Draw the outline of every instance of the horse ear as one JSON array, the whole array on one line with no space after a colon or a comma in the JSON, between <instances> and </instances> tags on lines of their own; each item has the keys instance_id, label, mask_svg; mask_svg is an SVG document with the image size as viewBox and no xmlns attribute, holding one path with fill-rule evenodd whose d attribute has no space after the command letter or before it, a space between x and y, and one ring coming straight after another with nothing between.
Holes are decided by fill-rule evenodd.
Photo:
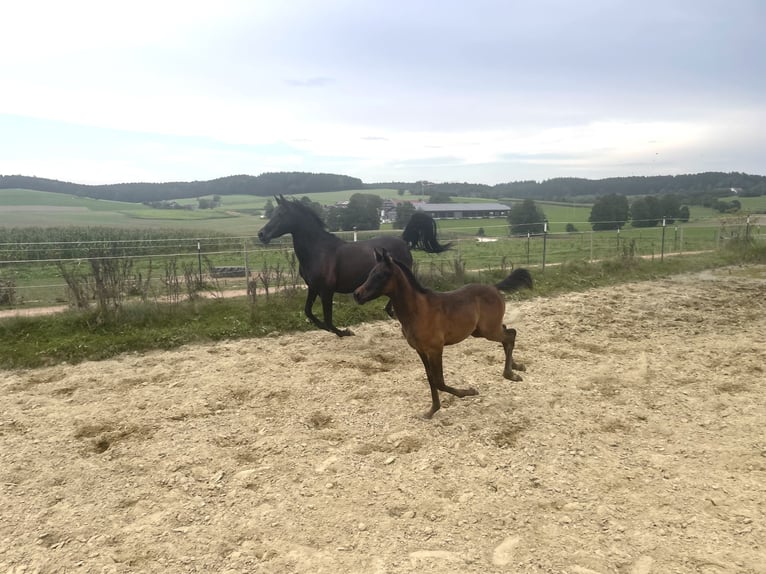
<instances>
[{"instance_id":1,"label":"horse ear","mask_svg":"<svg viewBox=\"0 0 766 574\"><path fill-rule=\"evenodd\" d=\"M384 258L386 249L382 248L376 248L378 247L374 248L374 252L375 258L377 263L380 263Z\"/></svg>"},{"instance_id":2,"label":"horse ear","mask_svg":"<svg viewBox=\"0 0 766 574\"><path fill-rule=\"evenodd\" d=\"M278 205L283 203L284 199L283 195L281 193L279 196L275 195L274 197Z\"/></svg>"}]
</instances>

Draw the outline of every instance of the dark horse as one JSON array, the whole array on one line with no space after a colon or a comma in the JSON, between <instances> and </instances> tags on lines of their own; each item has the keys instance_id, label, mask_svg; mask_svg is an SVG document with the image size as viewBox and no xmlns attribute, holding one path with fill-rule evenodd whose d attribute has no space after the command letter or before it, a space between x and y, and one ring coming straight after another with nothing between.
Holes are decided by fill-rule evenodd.
<instances>
[{"instance_id":1,"label":"dark horse","mask_svg":"<svg viewBox=\"0 0 766 574\"><path fill-rule=\"evenodd\" d=\"M311 208L300 202L276 196L277 205L269 221L258 233L259 239L265 244L277 237L287 234L292 234L294 249L299 262L299 272L309 288L304 310L307 317L318 327L332 332L341 337L354 334L348 329L339 330L332 322L332 304L334 293L350 293L364 282L375 263L373 248L384 248L409 268L413 264L410 249L420 248L430 253L438 253L450 248L450 244L442 245L437 241L435 220L423 212L414 212L401 237L381 236L358 242L347 242L326 231L323 221ZM324 321L320 321L312 312L313 305L318 295L322 304ZM390 301L386 309L391 314Z\"/></svg>"},{"instance_id":2,"label":"dark horse","mask_svg":"<svg viewBox=\"0 0 766 574\"><path fill-rule=\"evenodd\" d=\"M435 292L423 286L408 267L396 259L385 249L375 249L376 264L364 284L355 290L354 297L359 305L383 295L389 296L407 342L417 351L425 367L432 398L432 407L423 416L429 420L440 407L439 390L461 397L479 394L474 388L461 389L450 387L444 383L442 356L444 346L459 343L470 335L501 343L505 352L504 378L514 381L523 380L513 369L523 371L526 367L514 361L512 356L517 330L504 326L505 301L500 291L510 292L523 288L532 288L533 282L529 270L518 268L496 285L469 284L451 292Z\"/></svg>"}]
</instances>

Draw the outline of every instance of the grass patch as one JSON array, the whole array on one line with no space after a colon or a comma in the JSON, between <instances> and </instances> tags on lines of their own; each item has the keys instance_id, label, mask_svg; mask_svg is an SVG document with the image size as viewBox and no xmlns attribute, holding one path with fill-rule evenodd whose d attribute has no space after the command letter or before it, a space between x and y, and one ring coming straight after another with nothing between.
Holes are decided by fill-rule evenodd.
<instances>
[{"instance_id":1,"label":"grass patch","mask_svg":"<svg viewBox=\"0 0 766 574\"><path fill-rule=\"evenodd\" d=\"M316 329L303 315L304 292L291 294L277 294L251 303L245 298L202 300L172 304L132 304L112 313L71 311L40 317L17 317L0 320L0 369L31 368L56 364L63 362L76 363L87 360L103 360L123 353L170 349L189 344L272 335L279 333L304 331ZM334 323L345 326L386 318L382 303L359 306L348 296L335 296Z\"/></svg>"}]
</instances>

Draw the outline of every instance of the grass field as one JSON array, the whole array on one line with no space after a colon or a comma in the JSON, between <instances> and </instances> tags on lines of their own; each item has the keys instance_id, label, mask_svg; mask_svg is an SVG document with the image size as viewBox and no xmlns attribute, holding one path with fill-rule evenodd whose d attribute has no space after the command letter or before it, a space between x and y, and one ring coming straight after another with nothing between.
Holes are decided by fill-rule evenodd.
<instances>
[{"instance_id":1,"label":"grass field","mask_svg":"<svg viewBox=\"0 0 766 574\"><path fill-rule=\"evenodd\" d=\"M133 260L136 273L151 274L158 282L171 261L180 268L193 266L200 270L202 266L247 266L254 272L277 268L283 270L291 266L291 237L285 237L264 249L255 236L265 221L257 215L269 198L241 195L223 196L221 207L210 210L158 210L139 204L89 199L59 194L22 190L0 190L0 228L107 227L139 230L150 238L161 231L171 235L177 230L180 237L174 250L159 242L162 248L155 250L137 242L132 253L129 241L120 254ZM604 259L626 255L661 257L665 254L716 249L726 240L742 232L744 216L721 216L710 209L693 206L689 224L667 226L664 238L662 228L625 228L619 232L591 232L588 220L590 205L548 202L537 203L549 220L549 234L545 237L510 237L507 221L503 218L438 221L440 239L454 242L453 249L439 256L416 252L415 258L423 272L442 274L457 266L472 270L500 269L513 265L538 265ZM4 264L0 269L0 279L13 280L18 290L17 302L27 305L49 305L67 301L67 290L55 261L23 264ZM346 199L359 190L312 194L312 200L328 205ZM766 211L766 197L739 199L747 211ZM13 256L14 244L2 245L0 262L30 258ZM401 198L395 189L362 191L394 199ZM401 233L388 224L379 231L358 234L361 239L382 233ZM224 280L225 288L244 288L244 280ZM68 258L65 247L61 247L52 258ZM487 239L496 241L479 242L476 237L481 227ZM574 225L579 233L563 233L568 223ZM75 263L84 256L81 249L70 256ZM341 237L351 241L352 233L341 233ZM228 239L222 243L216 234L225 234ZM196 197L183 202L196 204ZM754 226L754 233L762 233L759 226ZM455 198L455 201L467 201L471 198ZM200 239L201 253L195 247Z\"/></svg>"},{"instance_id":2,"label":"grass field","mask_svg":"<svg viewBox=\"0 0 766 574\"><path fill-rule=\"evenodd\" d=\"M0 193L0 227L53 226L109 226L140 229L163 227L190 230L226 232L235 235L255 235L264 222L259 216L268 198L244 195L223 196L220 207L209 210L168 210L152 209L140 204L83 198L69 195L16 189L2 189ZM579 231L588 231L591 205L583 204L539 201L538 205L544 212L549 222L549 232L562 232L570 223ZM504 236L503 220L478 220L445 220L439 223L442 228L474 236L481 226L489 236ZM420 200L420 196L400 195L396 189L377 189L373 190L351 190L311 194L311 200L327 205L348 199L353 193L370 193L391 199ZM750 198L726 198L726 200L737 199L742 203L744 213L766 212L766 196ZM711 209L697 206L691 206L691 222L704 221L720 215ZM454 202L481 202L490 200L456 197ZM181 204L197 205L197 197L177 201Z\"/></svg>"}]
</instances>

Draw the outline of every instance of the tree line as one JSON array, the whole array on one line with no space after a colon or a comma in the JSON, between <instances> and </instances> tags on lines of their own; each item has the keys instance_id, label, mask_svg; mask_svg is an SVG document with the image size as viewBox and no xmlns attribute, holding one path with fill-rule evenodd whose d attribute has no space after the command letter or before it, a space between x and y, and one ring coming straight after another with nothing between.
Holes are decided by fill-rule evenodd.
<instances>
[{"instance_id":1,"label":"tree line","mask_svg":"<svg viewBox=\"0 0 766 574\"><path fill-rule=\"evenodd\" d=\"M61 193L83 197L140 203L215 195L242 195L271 196L280 194L298 196L327 191L351 190L398 189L401 195L429 196L443 202L454 196L475 197L501 200L510 198L561 201L592 203L600 197L614 194L628 196L660 196L674 193L683 204L714 207L717 200L731 195L734 188L741 197L766 195L766 177L735 172L708 172L696 174L669 176L634 176L595 180L580 178L557 178L541 181L518 181L491 185L471 183L433 183L422 180L411 182L387 182L364 184L360 179L343 175L296 172L264 173L258 176L236 175L205 181L158 183L133 183L98 185L85 185L41 178L17 175L0 176L0 189L15 188Z\"/></svg>"},{"instance_id":2,"label":"tree line","mask_svg":"<svg viewBox=\"0 0 766 574\"><path fill-rule=\"evenodd\" d=\"M203 181L159 183L132 183L97 185L86 185L28 176L14 175L0 176L0 189L24 189L67 194L81 197L137 203L147 203L213 195L242 195L271 196L280 194L289 195L298 195L343 190L361 189L364 185L360 179L342 175L295 172L283 172L279 173L264 173L258 176L238 175Z\"/></svg>"},{"instance_id":3,"label":"tree line","mask_svg":"<svg viewBox=\"0 0 766 574\"><path fill-rule=\"evenodd\" d=\"M655 227L663 223L672 224L677 221L688 222L690 214L689 207L681 204L681 197L676 194L667 194L660 196L640 196L630 202L625 195L611 194L598 198L593 204L588 220L593 231L622 229L630 220L632 227ZM531 199L526 199L513 205L508 217L512 235L540 234L544 232L547 219L543 210ZM570 232L577 231L572 224L568 224L566 230Z\"/></svg>"},{"instance_id":4,"label":"tree line","mask_svg":"<svg viewBox=\"0 0 766 574\"><path fill-rule=\"evenodd\" d=\"M452 196L498 199L511 198L570 202L575 198L582 203L592 203L599 197L612 194L634 196L676 194L683 204L712 207L716 199L732 195L732 188L742 197L754 197L766 195L766 176L754 175L735 172L704 172L706 173L669 176L635 176L608 178L597 180L581 178L555 178L539 182L533 181L519 181L490 185L470 183L433 183L425 181L366 184L367 189L384 187L398 189L401 194L424 195L442 198Z\"/></svg>"}]
</instances>

